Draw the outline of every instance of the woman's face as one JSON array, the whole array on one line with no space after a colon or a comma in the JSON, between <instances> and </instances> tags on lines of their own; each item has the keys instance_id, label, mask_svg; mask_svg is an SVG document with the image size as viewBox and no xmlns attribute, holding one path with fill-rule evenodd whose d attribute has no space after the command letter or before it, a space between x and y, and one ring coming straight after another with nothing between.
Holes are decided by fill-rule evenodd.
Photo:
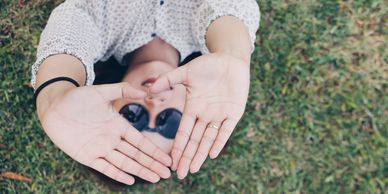
<instances>
[{"instance_id":1,"label":"woman's face","mask_svg":"<svg viewBox=\"0 0 388 194\"><path fill-rule=\"evenodd\" d=\"M150 61L152 62L147 62L133 66L129 69L122 81L125 82L129 82L132 86L136 88L144 91L148 93L148 96L142 99L137 100L129 99L122 99L114 101L114 106L118 112L126 105L133 103L139 104L143 106L147 111L149 116L148 125L149 128L155 128L156 126L155 122L158 114L165 110L169 108L173 108L179 111L179 112L183 112L183 108L185 103L186 91L184 86L180 85L175 87L171 90L163 92L159 94L152 94L149 92L149 88L159 75L170 71L175 68L171 65L161 61ZM154 143L167 153L171 151L174 139L169 139L156 132L143 131L142 133Z\"/></svg>"}]
</instances>

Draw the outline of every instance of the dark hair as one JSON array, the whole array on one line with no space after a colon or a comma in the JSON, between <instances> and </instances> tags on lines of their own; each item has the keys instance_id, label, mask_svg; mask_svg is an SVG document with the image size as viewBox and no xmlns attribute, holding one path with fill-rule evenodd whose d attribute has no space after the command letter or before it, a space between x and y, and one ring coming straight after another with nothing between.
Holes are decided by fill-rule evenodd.
<instances>
[{"instance_id":1,"label":"dark hair","mask_svg":"<svg viewBox=\"0 0 388 194\"><path fill-rule=\"evenodd\" d=\"M103 62L99 60L95 65L94 63L94 68L96 76L93 84L96 85L102 84L117 83L121 81L125 74L128 69L128 66L119 65L121 64L112 56L108 60ZM202 56L201 52L197 51L192 53L183 60L179 65L180 66L184 65L197 57ZM124 56L123 61L127 61L124 63L127 64L132 60L133 54L136 50L130 53L129 53Z\"/></svg>"}]
</instances>

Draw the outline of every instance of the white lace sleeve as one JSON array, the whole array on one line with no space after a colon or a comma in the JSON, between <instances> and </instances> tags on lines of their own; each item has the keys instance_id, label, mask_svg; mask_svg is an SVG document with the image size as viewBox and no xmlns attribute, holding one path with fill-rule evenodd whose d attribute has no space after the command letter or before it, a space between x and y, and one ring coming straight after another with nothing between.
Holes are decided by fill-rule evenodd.
<instances>
[{"instance_id":1,"label":"white lace sleeve","mask_svg":"<svg viewBox=\"0 0 388 194\"><path fill-rule=\"evenodd\" d=\"M90 85L93 83L95 75L94 74L93 64L104 55L104 47L102 44L103 35L97 26L95 17L92 17L92 13L86 1L66 1L53 10L46 26L41 35L37 53L37 60L32 66L32 77L31 82L33 87L35 88L36 75L40 65L46 58L52 55L63 53L77 57L83 64L87 74L86 85Z\"/></svg>"},{"instance_id":2,"label":"white lace sleeve","mask_svg":"<svg viewBox=\"0 0 388 194\"><path fill-rule=\"evenodd\" d=\"M213 21L220 17L230 15L238 18L245 24L248 29L250 35L251 43L251 48L252 52L253 52L256 35L255 34L259 27L260 19L260 12L258 4L255 0L204 0L195 13L194 13L192 21L192 28L196 41L200 48L202 53L210 53L206 45L206 41L205 36L208 28Z\"/></svg>"}]
</instances>

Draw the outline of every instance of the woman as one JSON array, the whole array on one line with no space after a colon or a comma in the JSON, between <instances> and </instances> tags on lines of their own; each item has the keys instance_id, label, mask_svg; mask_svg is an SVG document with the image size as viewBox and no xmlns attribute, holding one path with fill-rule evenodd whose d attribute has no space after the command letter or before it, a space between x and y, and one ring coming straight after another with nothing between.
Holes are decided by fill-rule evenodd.
<instances>
[{"instance_id":1,"label":"woman","mask_svg":"<svg viewBox=\"0 0 388 194\"><path fill-rule=\"evenodd\" d=\"M177 171L178 178L184 178L189 172L196 173L208 155L212 158L217 157L244 112L249 89L249 63L259 19L259 10L256 2L252 0L238 1L166 1L123 1L82 1L68 0L54 10L41 37L38 49L37 60L32 68L32 83L35 89L35 95L38 116L45 131L54 143L73 159L125 184L134 184L133 174L151 182L157 182L161 178L167 178L171 175L168 167ZM94 77L93 64L99 60L103 61L113 55L123 66L130 66L121 83L93 86ZM203 55L180 67L177 65L190 54L196 51L201 51Z\"/></svg>"}]
</instances>

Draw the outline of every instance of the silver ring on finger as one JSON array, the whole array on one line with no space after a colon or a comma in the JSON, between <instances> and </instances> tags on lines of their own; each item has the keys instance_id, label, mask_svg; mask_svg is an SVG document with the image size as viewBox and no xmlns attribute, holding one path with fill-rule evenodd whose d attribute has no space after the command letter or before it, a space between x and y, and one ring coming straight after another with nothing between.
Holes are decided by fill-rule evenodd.
<instances>
[{"instance_id":1,"label":"silver ring on finger","mask_svg":"<svg viewBox=\"0 0 388 194\"><path fill-rule=\"evenodd\" d=\"M213 128L217 130L219 130L219 126L218 126L215 124L209 124L208 126L209 128Z\"/></svg>"}]
</instances>

